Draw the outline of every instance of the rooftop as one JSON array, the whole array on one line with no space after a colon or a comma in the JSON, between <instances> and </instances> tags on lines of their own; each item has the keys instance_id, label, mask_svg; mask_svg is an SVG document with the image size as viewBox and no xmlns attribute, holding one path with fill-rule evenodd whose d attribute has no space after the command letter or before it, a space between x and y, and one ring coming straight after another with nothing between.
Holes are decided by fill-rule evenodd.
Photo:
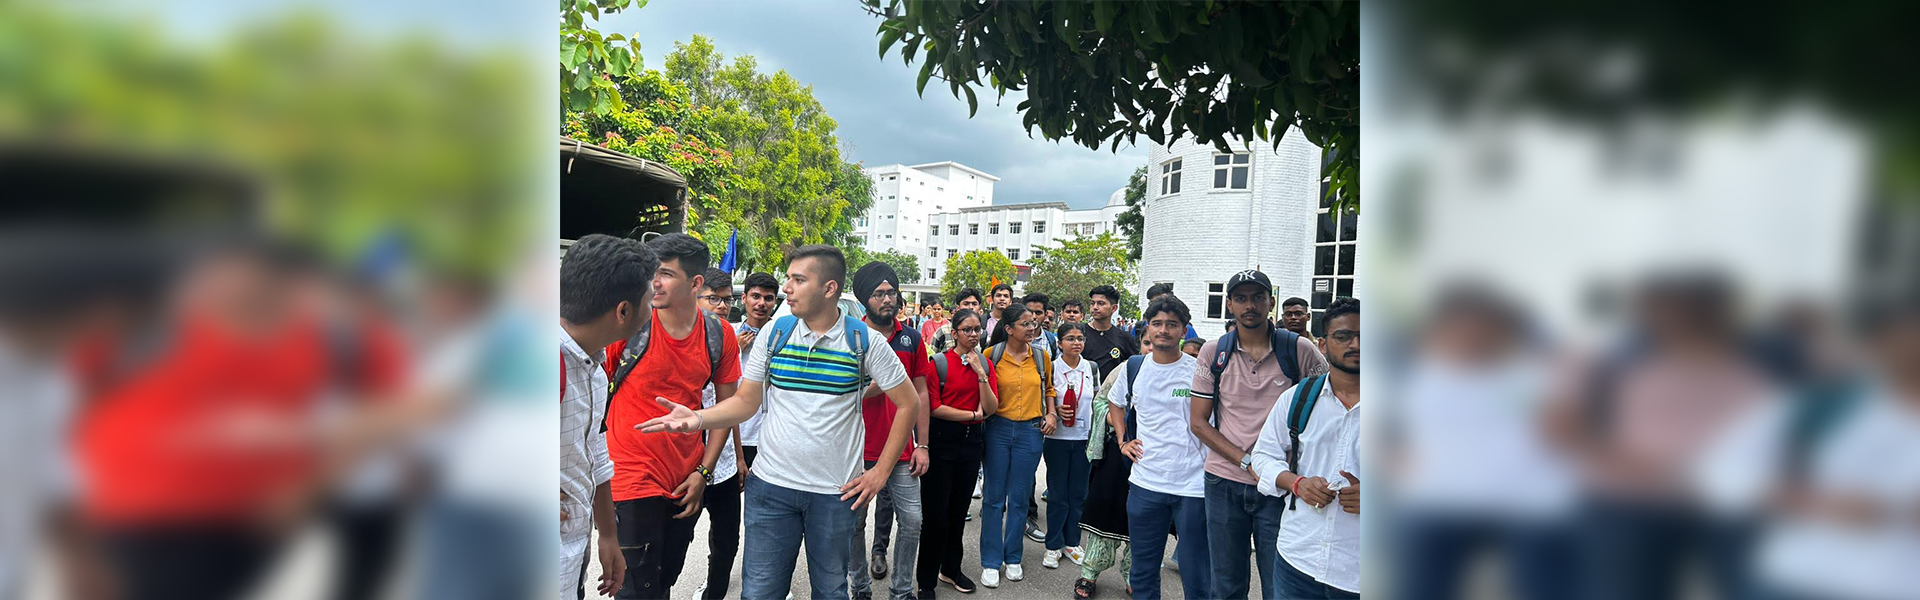
<instances>
[{"instance_id":1,"label":"rooftop","mask_svg":"<svg viewBox=\"0 0 1920 600\"><path fill-rule=\"evenodd\" d=\"M940 162L928 163L916 165L912 165L911 168L922 170L943 167L950 167L968 172L993 181L998 181L999 178L980 170L952 161L942 161Z\"/></svg>"},{"instance_id":2,"label":"rooftop","mask_svg":"<svg viewBox=\"0 0 1920 600\"><path fill-rule=\"evenodd\" d=\"M1055 208L1063 210L1072 210L1068 205L1062 202L1042 202L1033 203L1002 205L997 204L978 207L961 208L958 212L966 213L977 212L983 212L1007 209L1034 209Z\"/></svg>"}]
</instances>

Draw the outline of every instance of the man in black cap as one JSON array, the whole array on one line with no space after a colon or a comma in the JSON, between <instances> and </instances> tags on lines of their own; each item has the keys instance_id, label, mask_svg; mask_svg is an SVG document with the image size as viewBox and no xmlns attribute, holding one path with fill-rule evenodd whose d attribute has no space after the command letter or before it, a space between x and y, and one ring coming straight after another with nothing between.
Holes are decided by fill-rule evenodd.
<instances>
[{"instance_id":1,"label":"man in black cap","mask_svg":"<svg viewBox=\"0 0 1920 600\"><path fill-rule=\"evenodd\" d=\"M1212 565L1189 568L1211 568L1212 598L1246 599L1250 583L1249 554L1251 544L1264 590L1277 590L1273 572L1279 527L1284 505L1280 498L1262 495L1252 468L1252 448L1278 399L1299 380L1328 371L1328 363L1309 339L1276 327L1270 318L1274 300L1267 275L1252 269L1233 274L1226 286L1226 308L1235 321L1226 335L1201 346L1192 382L1189 427L1209 450L1205 463L1205 493L1208 546Z\"/></svg>"},{"instance_id":2,"label":"man in black cap","mask_svg":"<svg viewBox=\"0 0 1920 600\"><path fill-rule=\"evenodd\" d=\"M876 496L874 508L875 539L870 556L865 545L866 507L857 508L847 573L853 600L871 598L868 575L877 580L887 576L888 531L896 519L899 524L890 597L901 600L912 596L915 565L923 519L919 479L929 467L928 434L927 378L933 367L919 331L897 320L902 305L896 272L887 264L875 261L856 271L852 285L856 298L866 307L865 323L888 340L919 395L920 403L913 441L894 466L884 489ZM861 406L866 435L863 460L867 469L876 467L897 410L879 387L869 386Z\"/></svg>"}]
</instances>

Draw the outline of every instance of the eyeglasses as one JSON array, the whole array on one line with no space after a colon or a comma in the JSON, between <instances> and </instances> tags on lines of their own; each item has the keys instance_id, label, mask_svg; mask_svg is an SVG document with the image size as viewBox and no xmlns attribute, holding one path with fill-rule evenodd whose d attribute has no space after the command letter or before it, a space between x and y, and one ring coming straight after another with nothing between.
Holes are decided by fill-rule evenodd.
<instances>
[{"instance_id":1,"label":"eyeglasses","mask_svg":"<svg viewBox=\"0 0 1920 600\"><path fill-rule=\"evenodd\" d=\"M1350 343L1360 338L1359 332L1351 330L1338 330L1328 334L1328 338L1333 341L1339 343Z\"/></svg>"},{"instance_id":2,"label":"eyeglasses","mask_svg":"<svg viewBox=\"0 0 1920 600\"><path fill-rule=\"evenodd\" d=\"M876 290L870 294L871 297L877 299L887 299L898 298L900 295L897 290Z\"/></svg>"},{"instance_id":3,"label":"eyeglasses","mask_svg":"<svg viewBox=\"0 0 1920 600\"><path fill-rule=\"evenodd\" d=\"M974 334L981 333L984 329L983 327L966 327L957 329L958 332Z\"/></svg>"},{"instance_id":4,"label":"eyeglasses","mask_svg":"<svg viewBox=\"0 0 1920 600\"><path fill-rule=\"evenodd\" d=\"M731 304L735 302L736 297L730 295L726 296L718 295L706 295L698 297L699 299L710 303L721 304Z\"/></svg>"}]
</instances>

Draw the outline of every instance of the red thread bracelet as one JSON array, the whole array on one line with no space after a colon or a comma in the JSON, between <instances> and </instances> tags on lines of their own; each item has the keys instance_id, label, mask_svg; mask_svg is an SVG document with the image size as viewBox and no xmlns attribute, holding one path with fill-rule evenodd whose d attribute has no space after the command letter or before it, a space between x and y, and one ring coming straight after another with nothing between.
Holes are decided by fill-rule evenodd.
<instances>
[{"instance_id":1,"label":"red thread bracelet","mask_svg":"<svg viewBox=\"0 0 1920 600\"><path fill-rule=\"evenodd\" d=\"M1291 484L1290 489L1294 496L1299 496L1298 485L1303 478L1296 474L1295 482Z\"/></svg>"}]
</instances>

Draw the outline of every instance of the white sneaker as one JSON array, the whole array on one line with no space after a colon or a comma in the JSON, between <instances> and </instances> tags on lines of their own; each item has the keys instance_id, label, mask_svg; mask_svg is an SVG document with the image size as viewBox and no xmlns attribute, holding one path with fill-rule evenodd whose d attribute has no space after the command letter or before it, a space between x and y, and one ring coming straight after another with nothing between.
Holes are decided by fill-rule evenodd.
<instances>
[{"instance_id":1,"label":"white sneaker","mask_svg":"<svg viewBox=\"0 0 1920 600\"><path fill-rule=\"evenodd\" d=\"M1163 563L1163 568L1171 570L1178 571L1180 567L1177 557L1169 556Z\"/></svg>"},{"instance_id":2,"label":"white sneaker","mask_svg":"<svg viewBox=\"0 0 1920 600\"><path fill-rule=\"evenodd\" d=\"M988 588L998 588L1000 583L1000 570L996 569L983 569L980 581L981 585Z\"/></svg>"},{"instance_id":3,"label":"white sneaker","mask_svg":"<svg viewBox=\"0 0 1920 600\"><path fill-rule=\"evenodd\" d=\"M1012 581L1020 581L1024 579L1023 569L1021 564L1011 564L1005 566L1007 578Z\"/></svg>"},{"instance_id":4,"label":"white sneaker","mask_svg":"<svg viewBox=\"0 0 1920 600\"><path fill-rule=\"evenodd\" d=\"M1058 568L1059 564L1058 560L1061 554L1059 550L1047 550L1042 561L1042 566L1051 569Z\"/></svg>"},{"instance_id":5,"label":"white sneaker","mask_svg":"<svg viewBox=\"0 0 1920 600\"><path fill-rule=\"evenodd\" d=\"M979 480L976 481L976 486L973 491L972 498L977 499L981 499L983 496L983 482Z\"/></svg>"},{"instance_id":6,"label":"white sneaker","mask_svg":"<svg viewBox=\"0 0 1920 600\"><path fill-rule=\"evenodd\" d=\"M1082 548L1076 546L1072 547L1065 547L1064 552L1065 556L1077 565L1084 564L1084 552Z\"/></svg>"}]
</instances>

